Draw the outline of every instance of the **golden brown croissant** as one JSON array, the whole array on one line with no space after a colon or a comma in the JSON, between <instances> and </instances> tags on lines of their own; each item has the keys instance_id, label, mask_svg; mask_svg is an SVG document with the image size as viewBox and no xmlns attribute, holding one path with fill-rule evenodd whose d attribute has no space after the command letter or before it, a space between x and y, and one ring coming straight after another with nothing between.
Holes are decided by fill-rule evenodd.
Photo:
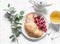
<instances>
[{"instance_id":1,"label":"golden brown croissant","mask_svg":"<svg viewBox=\"0 0 60 44\"><path fill-rule=\"evenodd\" d=\"M34 14L32 13L28 13L30 14L26 15L26 18L24 26L25 26L25 29L28 35L32 37L36 37L37 38L42 36L44 32L38 29L37 25L34 23Z\"/></svg>"}]
</instances>

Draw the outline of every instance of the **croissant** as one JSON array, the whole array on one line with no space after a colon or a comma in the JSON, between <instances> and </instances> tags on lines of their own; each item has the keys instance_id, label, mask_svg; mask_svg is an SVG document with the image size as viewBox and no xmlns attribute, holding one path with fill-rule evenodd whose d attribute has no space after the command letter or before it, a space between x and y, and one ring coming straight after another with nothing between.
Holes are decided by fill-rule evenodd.
<instances>
[{"instance_id":1,"label":"croissant","mask_svg":"<svg viewBox=\"0 0 60 44\"><path fill-rule=\"evenodd\" d=\"M42 36L44 32L41 30L39 30L37 26L34 22L34 13L30 13L26 15L25 24L24 24L26 32L29 36L37 38Z\"/></svg>"}]
</instances>

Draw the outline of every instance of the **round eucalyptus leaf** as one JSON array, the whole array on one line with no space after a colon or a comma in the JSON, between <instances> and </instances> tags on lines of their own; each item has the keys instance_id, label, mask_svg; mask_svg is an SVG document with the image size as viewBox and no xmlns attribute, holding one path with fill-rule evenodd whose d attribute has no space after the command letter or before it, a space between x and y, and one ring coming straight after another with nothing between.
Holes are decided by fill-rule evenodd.
<instances>
[{"instance_id":1,"label":"round eucalyptus leaf","mask_svg":"<svg viewBox=\"0 0 60 44\"><path fill-rule=\"evenodd\" d=\"M20 11L20 15L23 15L24 13L24 11Z\"/></svg>"}]
</instances>

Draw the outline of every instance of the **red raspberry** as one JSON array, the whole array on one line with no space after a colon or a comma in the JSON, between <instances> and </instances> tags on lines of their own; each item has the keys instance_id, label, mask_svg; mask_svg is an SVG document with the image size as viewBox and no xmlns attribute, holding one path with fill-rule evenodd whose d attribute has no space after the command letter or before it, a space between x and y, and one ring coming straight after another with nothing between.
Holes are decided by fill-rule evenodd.
<instances>
[{"instance_id":1,"label":"red raspberry","mask_svg":"<svg viewBox=\"0 0 60 44\"><path fill-rule=\"evenodd\" d=\"M43 20L40 20L41 25L43 22Z\"/></svg>"},{"instance_id":2,"label":"red raspberry","mask_svg":"<svg viewBox=\"0 0 60 44\"><path fill-rule=\"evenodd\" d=\"M38 19L40 19L40 16L37 16Z\"/></svg>"},{"instance_id":3,"label":"red raspberry","mask_svg":"<svg viewBox=\"0 0 60 44\"><path fill-rule=\"evenodd\" d=\"M45 23L45 21L42 22Z\"/></svg>"},{"instance_id":4,"label":"red raspberry","mask_svg":"<svg viewBox=\"0 0 60 44\"><path fill-rule=\"evenodd\" d=\"M34 20L37 20L37 17L34 17Z\"/></svg>"},{"instance_id":5,"label":"red raspberry","mask_svg":"<svg viewBox=\"0 0 60 44\"><path fill-rule=\"evenodd\" d=\"M43 27L46 28L46 26L47 25L43 24Z\"/></svg>"},{"instance_id":6,"label":"red raspberry","mask_svg":"<svg viewBox=\"0 0 60 44\"><path fill-rule=\"evenodd\" d=\"M48 30L46 29L42 30L45 32Z\"/></svg>"},{"instance_id":7,"label":"red raspberry","mask_svg":"<svg viewBox=\"0 0 60 44\"><path fill-rule=\"evenodd\" d=\"M45 23L45 20L42 20L43 23Z\"/></svg>"},{"instance_id":8,"label":"red raspberry","mask_svg":"<svg viewBox=\"0 0 60 44\"><path fill-rule=\"evenodd\" d=\"M37 19L38 23L40 22L40 19Z\"/></svg>"},{"instance_id":9,"label":"red raspberry","mask_svg":"<svg viewBox=\"0 0 60 44\"><path fill-rule=\"evenodd\" d=\"M36 19L34 22L37 23Z\"/></svg>"},{"instance_id":10,"label":"red raspberry","mask_svg":"<svg viewBox=\"0 0 60 44\"><path fill-rule=\"evenodd\" d=\"M44 20L44 18L41 18L41 20Z\"/></svg>"}]
</instances>

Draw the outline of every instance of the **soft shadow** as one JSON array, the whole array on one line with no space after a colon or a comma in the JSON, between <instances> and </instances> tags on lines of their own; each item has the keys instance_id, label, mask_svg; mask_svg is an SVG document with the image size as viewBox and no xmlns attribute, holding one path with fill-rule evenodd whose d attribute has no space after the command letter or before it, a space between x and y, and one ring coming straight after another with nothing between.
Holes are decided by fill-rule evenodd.
<instances>
[{"instance_id":1,"label":"soft shadow","mask_svg":"<svg viewBox=\"0 0 60 44\"><path fill-rule=\"evenodd\" d=\"M50 23L49 26L49 28L53 29L54 31L59 32L59 24L54 24Z\"/></svg>"},{"instance_id":2,"label":"soft shadow","mask_svg":"<svg viewBox=\"0 0 60 44\"><path fill-rule=\"evenodd\" d=\"M40 13L38 14L44 13L42 14L47 15L47 10L45 9L38 11L35 9L35 12Z\"/></svg>"},{"instance_id":3,"label":"soft shadow","mask_svg":"<svg viewBox=\"0 0 60 44\"><path fill-rule=\"evenodd\" d=\"M39 39L34 40L29 38L28 38L22 33L23 36L28 40L32 42L36 42L44 38L46 35Z\"/></svg>"}]
</instances>

